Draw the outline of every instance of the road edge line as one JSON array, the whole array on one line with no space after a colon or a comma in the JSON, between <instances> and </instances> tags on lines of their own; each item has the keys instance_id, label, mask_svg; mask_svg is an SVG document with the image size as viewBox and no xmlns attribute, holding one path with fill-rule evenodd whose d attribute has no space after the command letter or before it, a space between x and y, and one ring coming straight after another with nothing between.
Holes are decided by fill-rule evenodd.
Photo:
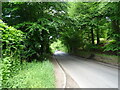
<instances>
[{"instance_id":1,"label":"road edge line","mask_svg":"<svg viewBox=\"0 0 120 90\"><path fill-rule=\"evenodd\" d=\"M61 70L63 74L64 78L64 82L63 85L64 83L63 88L67 87L66 86L67 80L66 82L67 78L66 80L66 75L62 67L58 61L53 54L53 57L55 60L57 64Z\"/></svg>"},{"instance_id":2,"label":"road edge line","mask_svg":"<svg viewBox=\"0 0 120 90\"><path fill-rule=\"evenodd\" d=\"M80 89L80 86L78 82L68 73L66 71L63 67L58 61L55 57L54 55L54 57L55 59L60 68L62 69L65 75L66 80L65 84L65 88L66 88L67 82L67 74L70 76L79 87Z\"/></svg>"}]
</instances>

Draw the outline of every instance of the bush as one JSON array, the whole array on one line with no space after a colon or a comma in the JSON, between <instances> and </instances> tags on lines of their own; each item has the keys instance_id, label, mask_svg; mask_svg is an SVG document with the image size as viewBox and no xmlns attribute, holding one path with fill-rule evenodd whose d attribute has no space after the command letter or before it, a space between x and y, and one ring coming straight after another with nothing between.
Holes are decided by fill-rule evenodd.
<instances>
[{"instance_id":1,"label":"bush","mask_svg":"<svg viewBox=\"0 0 120 90\"><path fill-rule=\"evenodd\" d=\"M97 50L102 51L103 50L101 45L97 45L90 44L86 45L85 51L86 50L91 50L96 51Z\"/></svg>"},{"instance_id":2,"label":"bush","mask_svg":"<svg viewBox=\"0 0 120 90\"><path fill-rule=\"evenodd\" d=\"M10 78L14 76L14 75L18 73L18 72L21 68L20 64L20 60L16 57L17 58L13 57L15 58L11 57L6 57L2 59L2 69L1 67L2 73L2 87L4 88L9 86L7 82L8 82Z\"/></svg>"},{"instance_id":3,"label":"bush","mask_svg":"<svg viewBox=\"0 0 120 90\"><path fill-rule=\"evenodd\" d=\"M21 31L14 28L10 26L8 26L4 23L2 22L4 21L0 20L0 27L2 35L2 40L1 38L2 44L2 51L4 58L6 56L10 56L14 54L20 54L20 51L21 53L24 47L23 43L22 45L23 41L24 33Z\"/></svg>"},{"instance_id":4,"label":"bush","mask_svg":"<svg viewBox=\"0 0 120 90\"><path fill-rule=\"evenodd\" d=\"M8 83L7 83L10 78L12 77L21 69L20 62L21 61L20 56L23 50L24 46L22 43L23 43L23 39L24 33L21 31L14 28L10 26L6 26L8 25L6 24L1 20L0 21L0 29L2 34L2 38L0 42L2 42L2 51L3 57L1 61L2 61L2 68L1 66L2 74L2 87L7 87L8 85Z\"/></svg>"},{"instance_id":5,"label":"bush","mask_svg":"<svg viewBox=\"0 0 120 90\"><path fill-rule=\"evenodd\" d=\"M119 48L120 42L112 41L110 42L108 43L110 44L106 44L103 48L104 48L104 51L109 51L118 52L118 54L120 54L119 50L120 52L120 46Z\"/></svg>"}]
</instances>

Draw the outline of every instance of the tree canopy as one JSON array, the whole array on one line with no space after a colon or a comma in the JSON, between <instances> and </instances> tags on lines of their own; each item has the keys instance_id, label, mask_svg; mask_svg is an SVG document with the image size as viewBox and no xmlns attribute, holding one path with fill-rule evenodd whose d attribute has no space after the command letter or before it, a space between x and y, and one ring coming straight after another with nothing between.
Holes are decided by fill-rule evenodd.
<instances>
[{"instance_id":1,"label":"tree canopy","mask_svg":"<svg viewBox=\"0 0 120 90\"><path fill-rule=\"evenodd\" d=\"M23 33L24 33L24 37L22 42L24 54L26 59L31 62L31 58L38 59L42 60L45 59L47 54L51 52L50 48L50 44L51 44L58 39L60 39L65 46L67 47L69 52L74 52L77 50L92 50L107 51L111 51L116 53L120 50L119 46L120 44L119 40L120 36L120 27L119 22L120 24L120 18L119 16L120 12L119 7L120 9L120 3L118 2L112 2L114 3L106 2L89 2L91 3L85 2L87 3L81 2L75 2L77 3L71 2L16 2L12 3L8 2L4 2L3 4L3 8L2 13L3 21L9 25L18 29ZM4 43L3 47L6 47Z\"/></svg>"}]
</instances>

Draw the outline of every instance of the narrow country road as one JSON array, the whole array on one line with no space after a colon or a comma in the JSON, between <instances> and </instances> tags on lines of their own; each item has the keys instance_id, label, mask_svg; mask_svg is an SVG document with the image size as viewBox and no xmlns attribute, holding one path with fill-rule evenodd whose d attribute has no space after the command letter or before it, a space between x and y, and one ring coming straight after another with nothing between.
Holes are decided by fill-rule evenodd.
<instances>
[{"instance_id":1,"label":"narrow country road","mask_svg":"<svg viewBox=\"0 0 120 90\"><path fill-rule=\"evenodd\" d=\"M77 83L80 87L81 88L118 88L118 69L106 66L102 64L97 63L91 60L88 60L90 61L83 59L85 58L79 58L72 56L71 56L60 51L58 51L55 53L55 57L59 63L64 69Z\"/></svg>"}]
</instances>

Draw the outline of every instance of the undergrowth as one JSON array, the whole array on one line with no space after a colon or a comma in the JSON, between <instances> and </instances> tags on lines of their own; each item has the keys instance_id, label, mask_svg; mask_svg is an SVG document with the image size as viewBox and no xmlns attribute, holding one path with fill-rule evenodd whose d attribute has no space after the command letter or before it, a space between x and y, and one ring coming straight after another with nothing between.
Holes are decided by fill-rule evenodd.
<instances>
[{"instance_id":1,"label":"undergrowth","mask_svg":"<svg viewBox=\"0 0 120 90\"><path fill-rule=\"evenodd\" d=\"M7 81L8 87L6 88L55 88L55 81L53 68L52 64L48 61L40 62L34 62L36 61L29 63L25 62L22 66L22 70L19 71L17 75L14 76Z\"/></svg>"}]
</instances>

